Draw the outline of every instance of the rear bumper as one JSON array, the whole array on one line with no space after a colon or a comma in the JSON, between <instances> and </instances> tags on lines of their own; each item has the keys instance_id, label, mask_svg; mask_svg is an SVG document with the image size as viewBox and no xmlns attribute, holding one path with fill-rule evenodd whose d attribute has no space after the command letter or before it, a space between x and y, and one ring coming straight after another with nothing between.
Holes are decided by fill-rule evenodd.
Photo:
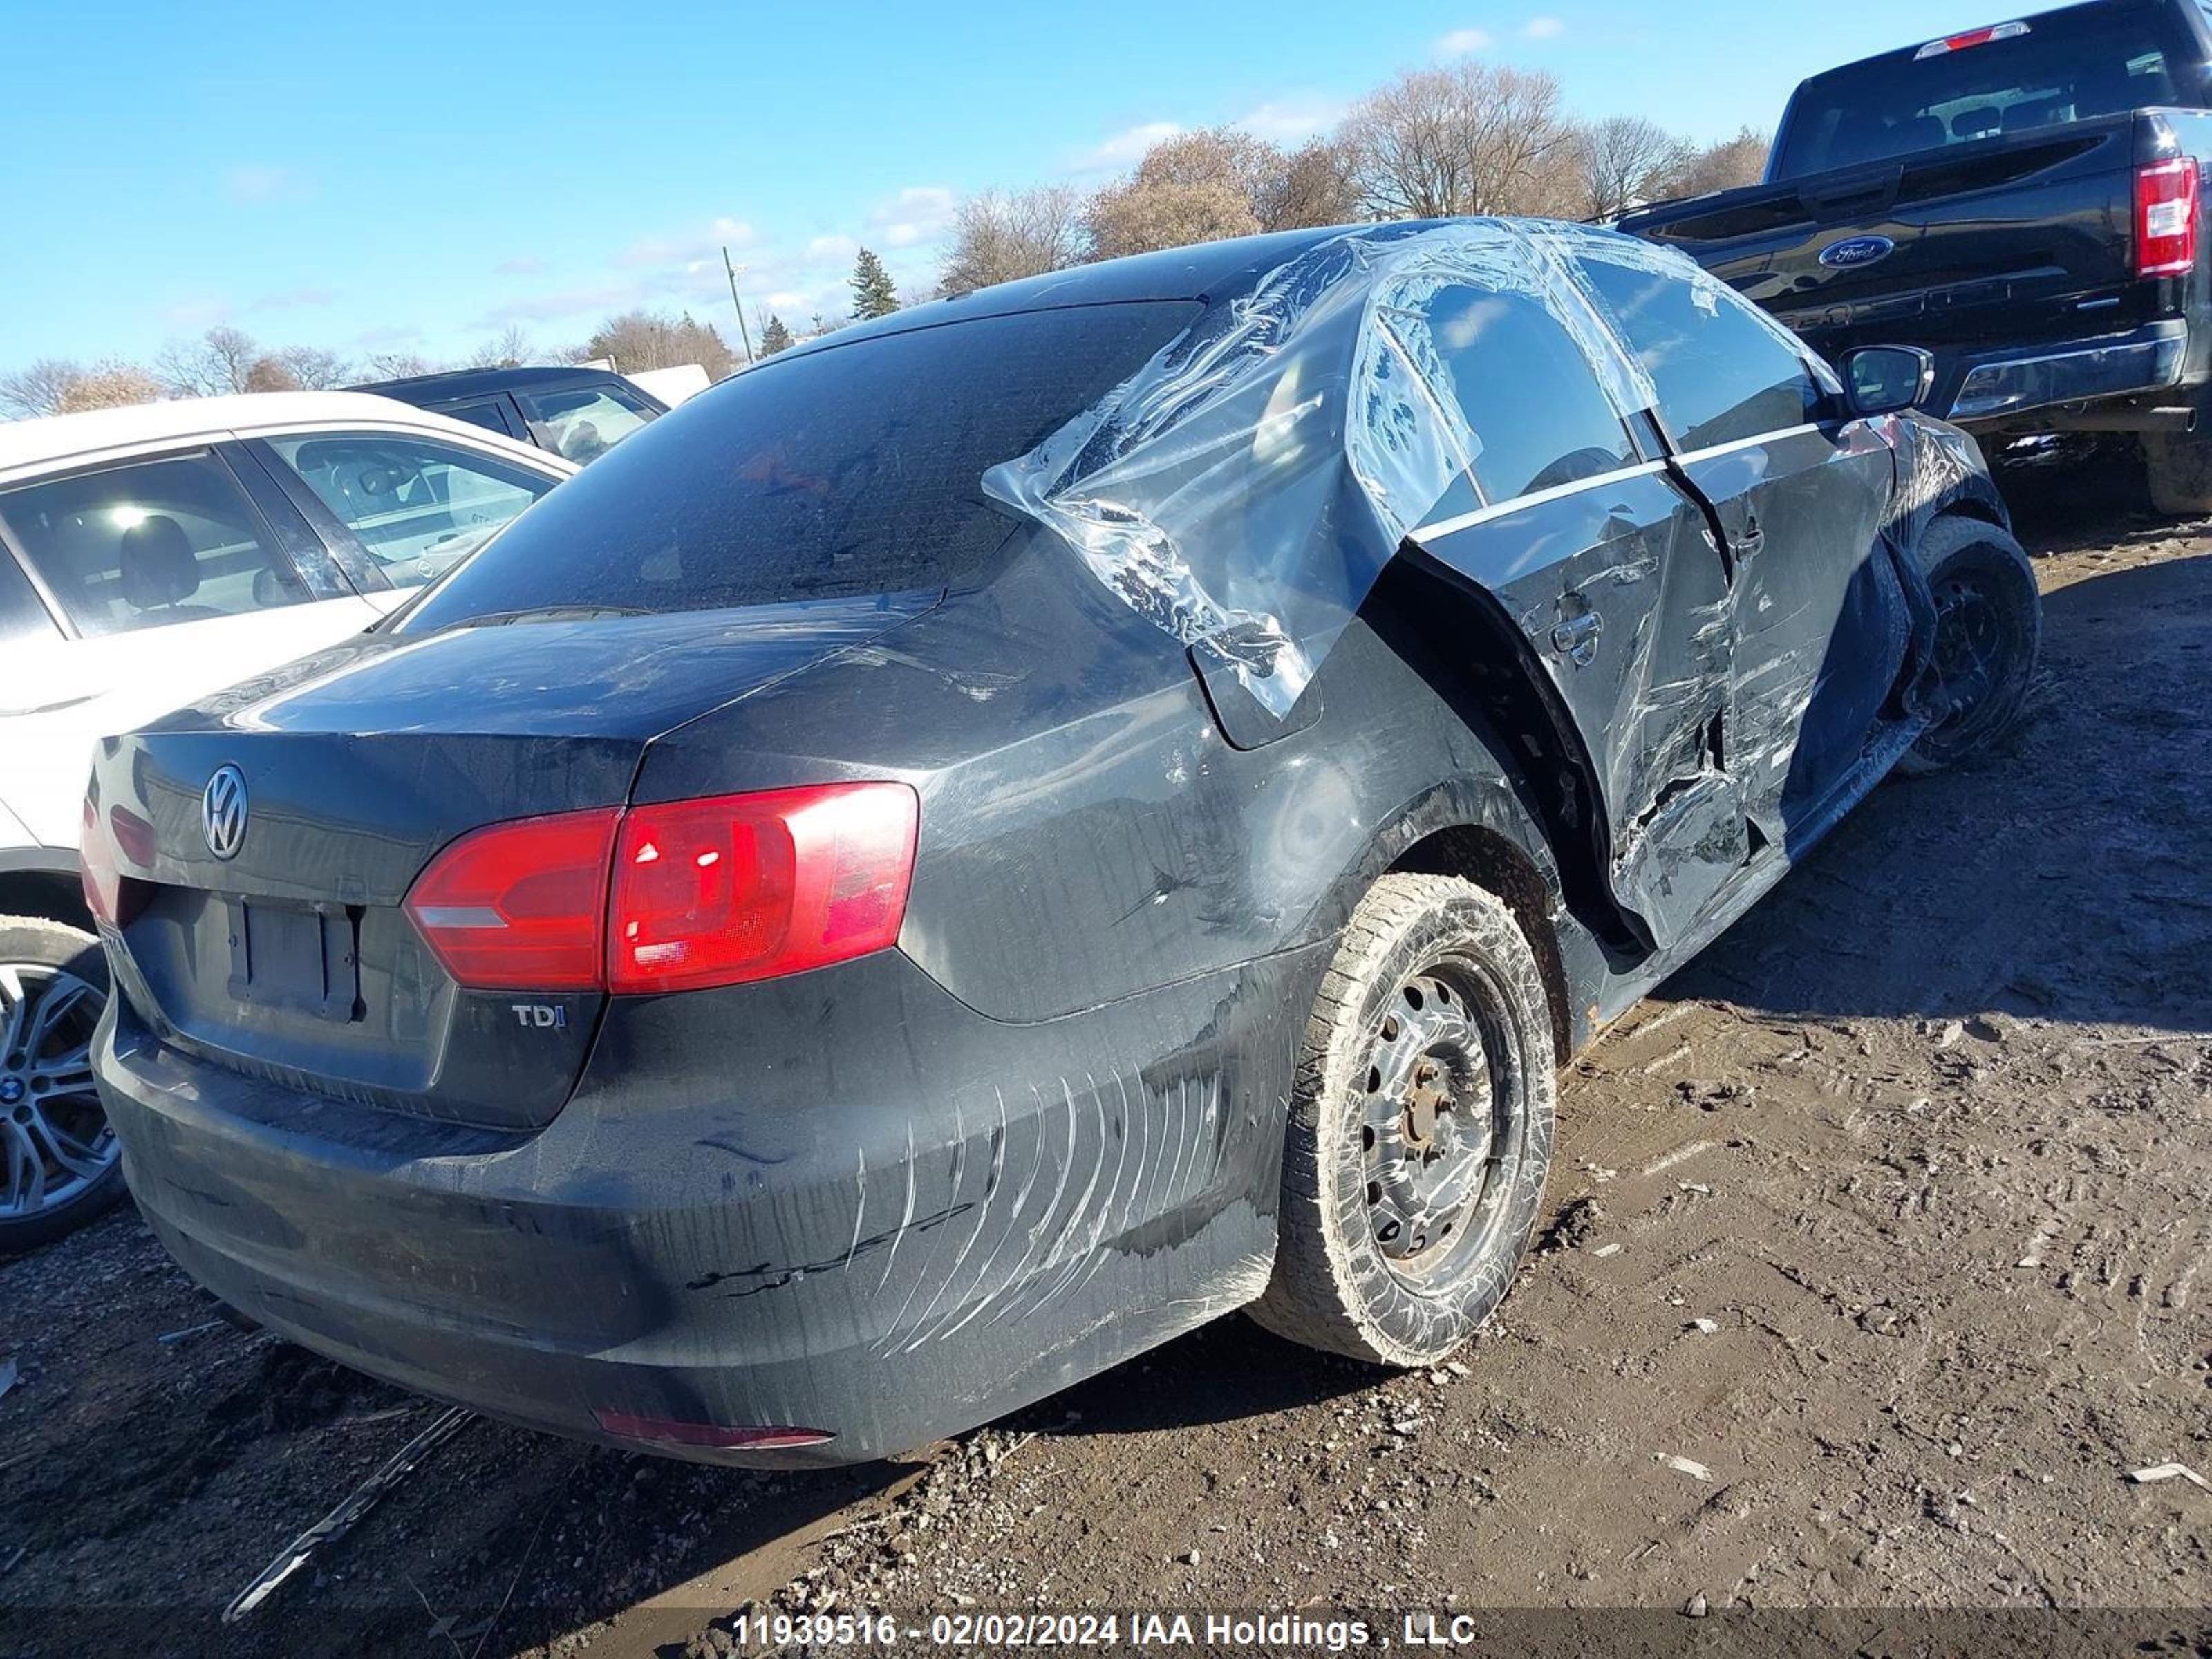
<instances>
[{"instance_id":1,"label":"rear bumper","mask_svg":"<svg viewBox=\"0 0 2212 1659\"><path fill-rule=\"evenodd\" d=\"M1935 410L1970 428L2017 424L2033 426L2038 413L2069 404L2093 403L2172 390L2184 383L2191 355L2188 325L2180 319L2155 322L2126 333L1950 356L1941 363Z\"/></svg>"},{"instance_id":2,"label":"rear bumper","mask_svg":"<svg viewBox=\"0 0 2212 1659\"><path fill-rule=\"evenodd\" d=\"M180 1264L223 1300L301 1344L396 1383L536 1428L713 1462L831 1464L889 1455L1003 1414L1254 1297L1272 1261L1285 1100L1296 1033L1323 958L1309 950L1042 1024L1008 1026L973 1013L895 952L769 985L616 1002L577 1096L550 1127L526 1136L428 1122L306 1094L191 1058L165 1044L117 997L96 1042L96 1072L140 1208ZM835 1437L817 1446L766 1450L686 1444L605 1427L609 1417L680 1425L816 1430Z\"/></svg>"}]
</instances>

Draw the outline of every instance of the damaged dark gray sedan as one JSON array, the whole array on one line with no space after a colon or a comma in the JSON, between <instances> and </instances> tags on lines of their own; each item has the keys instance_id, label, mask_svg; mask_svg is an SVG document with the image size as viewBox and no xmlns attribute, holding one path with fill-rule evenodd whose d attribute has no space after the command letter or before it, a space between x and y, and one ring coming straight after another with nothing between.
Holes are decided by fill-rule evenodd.
<instances>
[{"instance_id":1,"label":"damaged dark gray sedan","mask_svg":"<svg viewBox=\"0 0 2212 1659\"><path fill-rule=\"evenodd\" d=\"M98 1080L140 1208L179 1261L221 1298L291 1339L392 1381L542 1429L724 1462L841 1462L893 1452L1017 1407L1238 1307L1298 1341L1395 1365L1441 1359L1497 1306L1537 1220L1553 1139L1554 1072L1595 1030L1723 930L1890 770L1971 755L2016 714L2039 641L2036 585L1972 444L1911 410L1925 359L1879 349L1830 368L1686 259L1601 231L1458 221L1295 234L1112 263L944 301L839 332L736 377L632 437L375 633L102 746L85 812L88 884L119 988L95 1042Z\"/></svg>"}]
</instances>

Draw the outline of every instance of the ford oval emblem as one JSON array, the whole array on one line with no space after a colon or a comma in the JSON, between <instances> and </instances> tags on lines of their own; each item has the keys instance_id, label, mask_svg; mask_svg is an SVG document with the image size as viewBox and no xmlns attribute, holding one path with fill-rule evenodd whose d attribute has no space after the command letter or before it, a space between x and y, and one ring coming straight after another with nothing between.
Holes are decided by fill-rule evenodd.
<instances>
[{"instance_id":1,"label":"ford oval emblem","mask_svg":"<svg viewBox=\"0 0 2212 1659\"><path fill-rule=\"evenodd\" d=\"M1819 261L1823 266L1833 269L1856 269L1879 262L1894 251L1896 245L1890 238L1876 235L1866 235L1842 240L1826 246L1819 254Z\"/></svg>"}]
</instances>

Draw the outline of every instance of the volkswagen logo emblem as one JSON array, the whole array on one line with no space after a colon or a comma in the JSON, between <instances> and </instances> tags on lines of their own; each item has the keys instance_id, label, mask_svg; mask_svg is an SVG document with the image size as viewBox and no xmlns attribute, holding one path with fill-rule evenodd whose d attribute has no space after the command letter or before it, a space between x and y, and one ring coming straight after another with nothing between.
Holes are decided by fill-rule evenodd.
<instances>
[{"instance_id":1,"label":"volkswagen logo emblem","mask_svg":"<svg viewBox=\"0 0 2212 1659\"><path fill-rule=\"evenodd\" d=\"M209 849L220 860L234 857L242 847L248 823L247 784L240 769L234 764L226 763L215 770L204 791L202 807L203 830Z\"/></svg>"},{"instance_id":2,"label":"volkswagen logo emblem","mask_svg":"<svg viewBox=\"0 0 2212 1659\"><path fill-rule=\"evenodd\" d=\"M1895 250L1896 244L1890 238L1876 235L1865 235L1838 240L1823 248L1818 256L1820 264L1831 269L1852 269L1869 265L1886 258Z\"/></svg>"}]
</instances>

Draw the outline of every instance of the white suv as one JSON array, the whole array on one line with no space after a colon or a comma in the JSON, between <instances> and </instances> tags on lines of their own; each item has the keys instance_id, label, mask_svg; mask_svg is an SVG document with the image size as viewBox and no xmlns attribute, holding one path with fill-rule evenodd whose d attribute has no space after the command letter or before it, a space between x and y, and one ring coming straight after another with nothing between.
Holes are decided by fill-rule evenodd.
<instances>
[{"instance_id":1,"label":"white suv","mask_svg":"<svg viewBox=\"0 0 2212 1659\"><path fill-rule=\"evenodd\" d=\"M88 760L95 741L367 628L423 582L465 556L577 467L556 455L387 398L349 392L270 393L155 404L0 425L0 1255L59 1236L121 1195L117 1151L93 1090L86 1043L106 994L106 971L80 896L76 845Z\"/></svg>"}]
</instances>

